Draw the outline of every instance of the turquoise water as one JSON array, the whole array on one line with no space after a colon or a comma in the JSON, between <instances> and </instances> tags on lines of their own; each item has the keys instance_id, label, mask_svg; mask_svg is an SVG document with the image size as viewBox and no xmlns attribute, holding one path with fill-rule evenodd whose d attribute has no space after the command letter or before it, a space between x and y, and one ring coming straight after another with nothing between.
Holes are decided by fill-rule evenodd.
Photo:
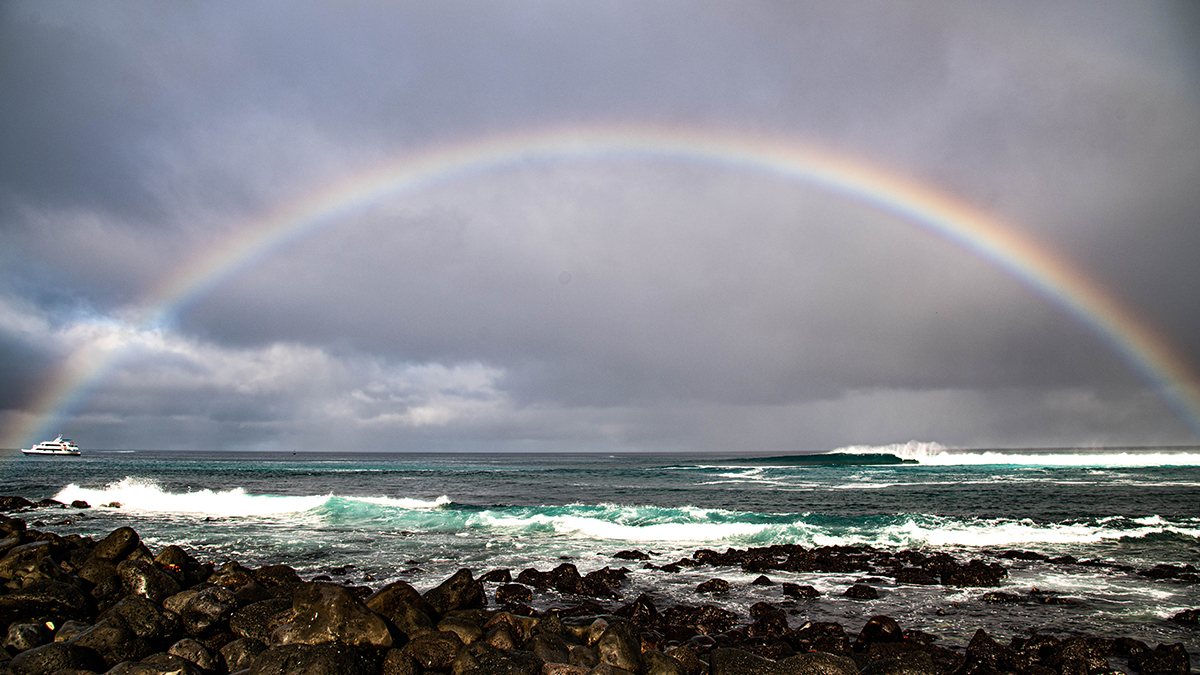
<instances>
[{"instance_id":1,"label":"turquoise water","mask_svg":"<svg viewBox=\"0 0 1200 675\"><path fill-rule=\"evenodd\" d=\"M25 517L53 531L101 535L121 525L132 524L153 548L179 542L201 559L259 564L287 562L309 576L350 566L340 580L376 586L400 577L423 589L463 566L482 571L499 567L548 569L568 559L584 573L608 565L629 567L623 602L649 591L661 604L714 602L744 614L753 601L781 601L779 587L752 587L741 569L701 567L674 575L610 558L623 548L650 551L659 566L705 547L720 550L781 543L814 546L843 544L946 550L962 558L995 559L1008 548L1105 560L1145 569L1159 563L1200 564L1200 453L1193 449L964 453L910 444L811 458L760 458L725 455L472 455L87 452L79 458L0 457L0 494L88 501L94 509L39 510ZM1175 581L1156 581L1108 569L1003 560L1011 574L1002 590L1023 593L1034 587L1074 598L1073 606L994 606L978 601L984 590L884 585L882 599L865 603L839 597L855 575L775 573L774 580L813 584L828 595L797 608L796 620L842 620L850 629L873 614L888 613L905 624L965 642L979 625L1007 637L1035 627L1065 633L1132 635L1148 641L1183 641L1194 649L1195 634L1166 620L1181 609L1200 606L1198 587ZM694 585L716 575L729 580L737 590L726 597L696 596ZM564 602L558 597L539 596L534 606Z\"/></svg>"}]
</instances>

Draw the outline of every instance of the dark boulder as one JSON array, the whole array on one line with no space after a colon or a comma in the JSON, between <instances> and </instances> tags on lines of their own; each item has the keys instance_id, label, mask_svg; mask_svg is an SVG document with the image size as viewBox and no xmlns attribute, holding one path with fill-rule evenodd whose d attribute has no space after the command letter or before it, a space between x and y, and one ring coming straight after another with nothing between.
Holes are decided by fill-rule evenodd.
<instances>
[{"instance_id":1,"label":"dark boulder","mask_svg":"<svg viewBox=\"0 0 1200 675\"><path fill-rule=\"evenodd\" d=\"M122 662L108 671L105 675L202 675L201 671L191 662L177 656L165 653L156 653L138 662L132 661Z\"/></svg>"},{"instance_id":2,"label":"dark boulder","mask_svg":"<svg viewBox=\"0 0 1200 675\"><path fill-rule=\"evenodd\" d=\"M94 626L72 638L69 643L90 649L97 653L110 668L124 661L136 661L146 657L154 651L146 641L136 635L132 628L121 617L111 616L97 622Z\"/></svg>"},{"instance_id":3,"label":"dark boulder","mask_svg":"<svg viewBox=\"0 0 1200 675\"><path fill-rule=\"evenodd\" d=\"M280 626L292 621L294 615L293 601L278 598L247 605L236 611L229 619L230 631L244 638L249 638L265 644L271 641L273 632Z\"/></svg>"},{"instance_id":4,"label":"dark boulder","mask_svg":"<svg viewBox=\"0 0 1200 675\"><path fill-rule=\"evenodd\" d=\"M751 582L751 585L760 586L769 586L774 585L774 582L768 577L764 575L760 575Z\"/></svg>"},{"instance_id":5,"label":"dark boulder","mask_svg":"<svg viewBox=\"0 0 1200 675\"><path fill-rule=\"evenodd\" d=\"M477 579L482 583L499 583L506 584L512 581L511 571L508 569L494 569L482 575Z\"/></svg>"},{"instance_id":6,"label":"dark boulder","mask_svg":"<svg viewBox=\"0 0 1200 675\"><path fill-rule=\"evenodd\" d=\"M260 567L252 572L253 578L266 589L273 589L301 584L303 581L291 566L284 564L277 564Z\"/></svg>"},{"instance_id":7,"label":"dark boulder","mask_svg":"<svg viewBox=\"0 0 1200 675\"><path fill-rule=\"evenodd\" d=\"M394 648L387 651L383 660L381 671L380 675L421 675L421 671L420 667L411 656L399 649Z\"/></svg>"},{"instance_id":8,"label":"dark boulder","mask_svg":"<svg viewBox=\"0 0 1200 675\"><path fill-rule=\"evenodd\" d=\"M168 640L176 637L180 629L179 617L173 613L165 611L160 607L141 596L128 596L99 616L101 620L111 616L119 617L131 628L138 637L154 640Z\"/></svg>"},{"instance_id":9,"label":"dark boulder","mask_svg":"<svg viewBox=\"0 0 1200 675\"><path fill-rule=\"evenodd\" d=\"M349 646L336 644L310 645L300 644L271 647L261 653L250 668L248 675L375 675L374 670L356 650Z\"/></svg>"},{"instance_id":10,"label":"dark boulder","mask_svg":"<svg viewBox=\"0 0 1200 675\"><path fill-rule=\"evenodd\" d=\"M423 614L429 615L429 608L421 594L409 584L403 581L396 581L382 588L365 599L364 603L368 608L384 617L389 617L396 613L402 606L408 606Z\"/></svg>"},{"instance_id":11,"label":"dark boulder","mask_svg":"<svg viewBox=\"0 0 1200 675\"><path fill-rule=\"evenodd\" d=\"M1200 609L1190 609L1178 612L1173 616L1171 620L1178 623L1193 625L1200 624Z\"/></svg>"},{"instance_id":12,"label":"dark boulder","mask_svg":"<svg viewBox=\"0 0 1200 675\"><path fill-rule=\"evenodd\" d=\"M979 560L973 560L965 566L952 562L944 564L941 568L941 581L943 585L962 587L990 587L999 586L1001 581L1007 577L1007 570L999 563L986 564Z\"/></svg>"},{"instance_id":13,"label":"dark boulder","mask_svg":"<svg viewBox=\"0 0 1200 675\"><path fill-rule=\"evenodd\" d=\"M200 643L190 638L184 638L171 645L166 653L185 659L203 670L210 671L215 669L217 662L206 648Z\"/></svg>"},{"instance_id":14,"label":"dark boulder","mask_svg":"<svg viewBox=\"0 0 1200 675\"><path fill-rule=\"evenodd\" d=\"M423 597L426 603L437 613L443 615L450 611L462 609L480 609L486 606L486 596L482 584L472 578L470 570L463 568L444 581L437 587L426 592Z\"/></svg>"},{"instance_id":15,"label":"dark boulder","mask_svg":"<svg viewBox=\"0 0 1200 675\"><path fill-rule=\"evenodd\" d=\"M125 590L129 593L144 597L159 605L167 598L181 591L180 583L171 576L150 562L143 560L135 560L127 559L118 563L116 569Z\"/></svg>"},{"instance_id":16,"label":"dark boulder","mask_svg":"<svg viewBox=\"0 0 1200 675\"><path fill-rule=\"evenodd\" d=\"M500 604L517 603L529 603L532 599L532 591L527 587L521 584L510 583L498 587L495 592L495 596L496 602Z\"/></svg>"},{"instance_id":17,"label":"dark boulder","mask_svg":"<svg viewBox=\"0 0 1200 675\"><path fill-rule=\"evenodd\" d=\"M537 655L543 662L552 663L569 663L570 655L570 644L561 636L550 633L539 633L531 638L524 646L524 650Z\"/></svg>"},{"instance_id":18,"label":"dark boulder","mask_svg":"<svg viewBox=\"0 0 1200 675\"><path fill-rule=\"evenodd\" d=\"M251 667L254 661L266 648L264 642L250 638L239 638L221 647L219 653L227 671L233 673Z\"/></svg>"},{"instance_id":19,"label":"dark boulder","mask_svg":"<svg viewBox=\"0 0 1200 675\"><path fill-rule=\"evenodd\" d=\"M636 550L626 550L615 553L612 557L616 559L638 561L650 560L651 556L649 554Z\"/></svg>"},{"instance_id":20,"label":"dark boulder","mask_svg":"<svg viewBox=\"0 0 1200 675\"><path fill-rule=\"evenodd\" d=\"M799 585L785 581L782 585L782 592L784 596L808 599L820 597L820 592L811 585Z\"/></svg>"},{"instance_id":21,"label":"dark boulder","mask_svg":"<svg viewBox=\"0 0 1200 675\"><path fill-rule=\"evenodd\" d=\"M680 646L676 646L667 650L665 654L680 663L683 668L686 675L699 675L707 670L706 665L699 658L694 650L688 647Z\"/></svg>"},{"instance_id":22,"label":"dark boulder","mask_svg":"<svg viewBox=\"0 0 1200 675\"><path fill-rule=\"evenodd\" d=\"M120 561L136 549L141 542L137 533L130 527L126 526L118 528L97 543L92 552L93 557L114 561Z\"/></svg>"},{"instance_id":23,"label":"dark boulder","mask_svg":"<svg viewBox=\"0 0 1200 675\"><path fill-rule=\"evenodd\" d=\"M32 507L34 503L27 499L19 496L0 496L0 511L15 511L20 509Z\"/></svg>"},{"instance_id":24,"label":"dark boulder","mask_svg":"<svg viewBox=\"0 0 1200 675\"><path fill-rule=\"evenodd\" d=\"M36 571L41 562L51 554L51 543L47 541L35 541L12 546L0 561L0 578L10 580L19 579Z\"/></svg>"},{"instance_id":25,"label":"dark boulder","mask_svg":"<svg viewBox=\"0 0 1200 675\"><path fill-rule=\"evenodd\" d=\"M485 642L479 642L461 650L451 665L450 671L451 675L542 675L542 661L530 653L513 650L501 650Z\"/></svg>"},{"instance_id":26,"label":"dark boulder","mask_svg":"<svg viewBox=\"0 0 1200 675\"><path fill-rule=\"evenodd\" d=\"M415 637L403 647L402 651L410 657L424 670L448 671L463 646L461 639L456 634L447 632L427 632Z\"/></svg>"},{"instance_id":27,"label":"dark boulder","mask_svg":"<svg viewBox=\"0 0 1200 675\"><path fill-rule=\"evenodd\" d=\"M642 668L641 675L688 675L687 671L683 665L677 660L661 652L654 650L648 650L642 653Z\"/></svg>"},{"instance_id":28,"label":"dark boulder","mask_svg":"<svg viewBox=\"0 0 1200 675\"><path fill-rule=\"evenodd\" d=\"M878 615L867 621L854 645L855 651L863 651L868 646L874 643L885 643L898 642L904 639L903 631L895 620L883 615Z\"/></svg>"},{"instance_id":29,"label":"dark boulder","mask_svg":"<svg viewBox=\"0 0 1200 675\"><path fill-rule=\"evenodd\" d=\"M710 675L782 675L776 662L741 649L725 648L716 648L709 653Z\"/></svg>"},{"instance_id":30,"label":"dark boulder","mask_svg":"<svg viewBox=\"0 0 1200 675\"><path fill-rule=\"evenodd\" d=\"M83 620L90 616L92 604L78 588L65 582L48 579L39 579L28 583L20 589L0 597L0 625L6 625L12 622L27 622L51 620L57 623L70 619Z\"/></svg>"},{"instance_id":31,"label":"dark boulder","mask_svg":"<svg viewBox=\"0 0 1200 675\"><path fill-rule=\"evenodd\" d=\"M698 585L695 590L699 593L725 593L729 591L730 585L728 581L718 578L713 578Z\"/></svg>"},{"instance_id":32,"label":"dark boulder","mask_svg":"<svg viewBox=\"0 0 1200 675\"><path fill-rule=\"evenodd\" d=\"M866 584L854 584L843 593L843 597L862 600L870 600L877 599L879 595L878 591L873 587Z\"/></svg>"},{"instance_id":33,"label":"dark boulder","mask_svg":"<svg viewBox=\"0 0 1200 675\"><path fill-rule=\"evenodd\" d=\"M913 585L935 585L939 583L939 579L921 568L903 568L898 570L895 575L895 579L898 584Z\"/></svg>"},{"instance_id":34,"label":"dark boulder","mask_svg":"<svg viewBox=\"0 0 1200 675\"><path fill-rule=\"evenodd\" d=\"M326 582L312 582L297 588L293 598L294 617L288 630L281 629L280 640L283 644L321 644L335 642L366 648L385 649L392 647L393 639L382 617L372 611L344 586Z\"/></svg>"},{"instance_id":35,"label":"dark boulder","mask_svg":"<svg viewBox=\"0 0 1200 675\"><path fill-rule=\"evenodd\" d=\"M1130 657L1129 662L1132 668L1143 675L1182 675L1190 672L1189 656L1182 643L1162 644L1155 648Z\"/></svg>"},{"instance_id":36,"label":"dark boulder","mask_svg":"<svg viewBox=\"0 0 1200 675\"><path fill-rule=\"evenodd\" d=\"M782 675L858 675L858 669L854 660L848 657L829 653L817 651L797 655L786 658L777 662L778 669Z\"/></svg>"},{"instance_id":37,"label":"dark boulder","mask_svg":"<svg viewBox=\"0 0 1200 675\"><path fill-rule=\"evenodd\" d=\"M42 646L22 652L14 657L9 664L9 669L13 675L49 675L60 670L68 669L104 672L107 668L103 660L96 652L87 648L67 643L53 642Z\"/></svg>"},{"instance_id":38,"label":"dark boulder","mask_svg":"<svg viewBox=\"0 0 1200 675\"><path fill-rule=\"evenodd\" d=\"M186 601L179 614L187 634L195 637L223 627L237 609L237 600L231 591L218 585L202 589Z\"/></svg>"},{"instance_id":39,"label":"dark boulder","mask_svg":"<svg viewBox=\"0 0 1200 675\"><path fill-rule=\"evenodd\" d=\"M613 620L606 628L596 643L600 661L625 670L635 673L639 672L641 665L641 637L638 628L630 622L619 620Z\"/></svg>"},{"instance_id":40,"label":"dark boulder","mask_svg":"<svg viewBox=\"0 0 1200 675\"><path fill-rule=\"evenodd\" d=\"M617 609L613 614L627 619L641 626L647 626L657 623L660 619L659 613L651 597L646 594L641 594L632 602Z\"/></svg>"},{"instance_id":41,"label":"dark boulder","mask_svg":"<svg viewBox=\"0 0 1200 675\"><path fill-rule=\"evenodd\" d=\"M53 641L53 635L44 623L13 623L8 628L7 636L2 646L15 653L35 648Z\"/></svg>"}]
</instances>

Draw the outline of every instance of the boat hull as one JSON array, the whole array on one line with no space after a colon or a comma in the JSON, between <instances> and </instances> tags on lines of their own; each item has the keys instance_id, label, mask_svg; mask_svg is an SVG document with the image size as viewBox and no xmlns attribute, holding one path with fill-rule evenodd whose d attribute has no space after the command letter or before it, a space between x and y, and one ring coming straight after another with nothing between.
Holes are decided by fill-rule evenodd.
<instances>
[{"instance_id":1,"label":"boat hull","mask_svg":"<svg viewBox=\"0 0 1200 675\"><path fill-rule=\"evenodd\" d=\"M50 450L28 449L21 449L21 452L26 455L55 456L80 456L81 452L77 450Z\"/></svg>"}]
</instances>

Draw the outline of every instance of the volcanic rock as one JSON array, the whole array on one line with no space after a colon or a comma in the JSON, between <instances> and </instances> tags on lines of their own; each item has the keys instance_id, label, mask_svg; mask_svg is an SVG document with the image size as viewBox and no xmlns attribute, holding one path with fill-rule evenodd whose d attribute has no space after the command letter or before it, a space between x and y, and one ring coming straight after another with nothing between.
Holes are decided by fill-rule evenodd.
<instances>
[{"instance_id":1,"label":"volcanic rock","mask_svg":"<svg viewBox=\"0 0 1200 675\"><path fill-rule=\"evenodd\" d=\"M24 651L14 656L9 664L9 668L13 675L49 675L57 671L67 669L88 670L101 673L107 669L105 663L96 652L87 648L67 643L53 642L36 648Z\"/></svg>"},{"instance_id":2,"label":"volcanic rock","mask_svg":"<svg viewBox=\"0 0 1200 675\"><path fill-rule=\"evenodd\" d=\"M269 648L260 654L251 667L247 675L374 675L373 670L356 650L346 645L334 644L311 645L303 644L292 644Z\"/></svg>"},{"instance_id":3,"label":"volcanic rock","mask_svg":"<svg viewBox=\"0 0 1200 675\"><path fill-rule=\"evenodd\" d=\"M373 612L347 589L336 584L325 582L311 582L298 587L293 599L293 610L295 614L289 628L282 627L277 635L281 644L320 644L335 642L361 647L384 649L392 647L392 637L382 618Z\"/></svg>"},{"instance_id":4,"label":"volcanic rock","mask_svg":"<svg viewBox=\"0 0 1200 675\"><path fill-rule=\"evenodd\" d=\"M180 613L184 628L190 636L200 636L228 621L237 609L237 601L233 593L227 589L219 586L206 587L194 595L185 603Z\"/></svg>"},{"instance_id":5,"label":"volcanic rock","mask_svg":"<svg viewBox=\"0 0 1200 675\"><path fill-rule=\"evenodd\" d=\"M181 591L179 582L150 562L142 560L132 560L126 559L117 564L116 569L126 592L142 596L157 604L161 604L165 599Z\"/></svg>"},{"instance_id":6,"label":"volcanic rock","mask_svg":"<svg viewBox=\"0 0 1200 675\"><path fill-rule=\"evenodd\" d=\"M843 593L843 596L855 599L866 600L878 599L879 595L878 592L874 587L864 584L854 584Z\"/></svg>"},{"instance_id":7,"label":"volcanic rock","mask_svg":"<svg viewBox=\"0 0 1200 675\"><path fill-rule=\"evenodd\" d=\"M423 599L431 609L439 614L443 615L452 610L482 608L486 605L486 597L482 584L472 578L470 570L463 568L437 586L424 594Z\"/></svg>"},{"instance_id":8,"label":"volcanic rock","mask_svg":"<svg viewBox=\"0 0 1200 675\"><path fill-rule=\"evenodd\" d=\"M251 638L239 638L227 644L220 649L219 653L227 671L233 673L251 667L254 661L266 648L264 642Z\"/></svg>"}]
</instances>

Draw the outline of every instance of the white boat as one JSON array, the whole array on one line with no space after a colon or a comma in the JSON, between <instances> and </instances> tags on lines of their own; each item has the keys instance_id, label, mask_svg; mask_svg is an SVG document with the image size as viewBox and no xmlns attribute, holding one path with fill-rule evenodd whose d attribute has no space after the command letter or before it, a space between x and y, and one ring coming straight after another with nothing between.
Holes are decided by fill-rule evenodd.
<instances>
[{"instance_id":1,"label":"white boat","mask_svg":"<svg viewBox=\"0 0 1200 675\"><path fill-rule=\"evenodd\" d=\"M39 443L28 449L21 448L22 453L26 455L45 455L68 456L78 456L81 454L77 445L71 439L66 439L60 434L56 439Z\"/></svg>"}]
</instances>

